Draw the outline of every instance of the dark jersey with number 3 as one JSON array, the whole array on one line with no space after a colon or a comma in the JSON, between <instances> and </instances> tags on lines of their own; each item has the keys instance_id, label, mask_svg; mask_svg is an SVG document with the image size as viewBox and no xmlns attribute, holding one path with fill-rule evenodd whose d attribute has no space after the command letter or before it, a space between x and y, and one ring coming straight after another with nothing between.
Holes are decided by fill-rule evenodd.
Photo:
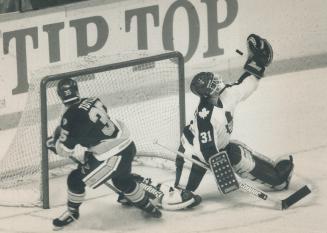
<instances>
[{"instance_id":1,"label":"dark jersey with number 3","mask_svg":"<svg viewBox=\"0 0 327 233\"><path fill-rule=\"evenodd\" d=\"M119 130L115 124L110 118L107 114L107 110L101 101L97 98L83 98L80 102L69 107L63 115L61 122L61 136L60 140L67 148L72 149L78 144L84 147L91 147L97 145L100 141L111 138L115 138Z\"/></svg>"}]
</instances>

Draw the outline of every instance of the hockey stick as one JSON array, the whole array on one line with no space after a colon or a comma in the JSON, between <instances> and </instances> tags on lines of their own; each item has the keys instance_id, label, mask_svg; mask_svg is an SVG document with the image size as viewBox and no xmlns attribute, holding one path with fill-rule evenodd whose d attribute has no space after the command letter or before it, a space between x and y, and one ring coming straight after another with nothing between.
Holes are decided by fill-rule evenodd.
<instances>
[{"instance_id":1,"label":"hockey stick","mask_svg":"<svg viewBox=\"0 0 327 233\"><path fill-rule=\"evenodd\" d=\"M249 193L263 200L269 200L274 203L278 209L286 209L290 207L292 205L296 203L303 198L308 195L311 191L306 185L301 188L291 195L285 199L281 200L275 198L269 195L261 190L249 185L243 181L239 176L238 179L242 191ZM180 152L167 147L161 144L156 140L153 143L163 148L172 153L174 153L205 169L211 171L210 166L207 164L203 162L194 159Z\"/></svg>"}]
</instances>

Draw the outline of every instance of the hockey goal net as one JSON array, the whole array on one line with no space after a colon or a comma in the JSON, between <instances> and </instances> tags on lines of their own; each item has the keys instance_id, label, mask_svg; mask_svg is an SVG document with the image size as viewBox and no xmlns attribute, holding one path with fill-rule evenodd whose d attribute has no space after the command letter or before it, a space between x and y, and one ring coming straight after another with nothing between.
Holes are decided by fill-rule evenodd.
<instances>
[{"instance_id":1,"label":"hockey goal net","mask_svg":"<svg viewBox=\"0 0 327 233\"><path fill-rule=\"evenodd\" d=\"M179 143L180 133L185 123L185 110L184 67L183 56L177 52L168 52L153 54L138 51L138 52L107 57L103 56L88 56L78 59L73 63L57 65L52 65L37 71L32 74L26 105L21 117L15 136L7 152L0 162L0 205L29 206L41 206L48 209L50 205L49 194L49 180L51 176L64 175L65 171L64 167L71 162L47 150L45 144L47 137L51 135L58 124L64 109L56 92L56 87L59 80L67 78L74 78L78 83L81 97L98 97L107 105L109 114L113 117L124 121L129 128L138 150L137 158L147 157L150 162L159 165L167 162L156 158L172 159L172 156L153 143L156 138L167 145L177 148ZM79 157L83 152L83 148L78 148L76 153Z\"/></svg>"}]
</instances>

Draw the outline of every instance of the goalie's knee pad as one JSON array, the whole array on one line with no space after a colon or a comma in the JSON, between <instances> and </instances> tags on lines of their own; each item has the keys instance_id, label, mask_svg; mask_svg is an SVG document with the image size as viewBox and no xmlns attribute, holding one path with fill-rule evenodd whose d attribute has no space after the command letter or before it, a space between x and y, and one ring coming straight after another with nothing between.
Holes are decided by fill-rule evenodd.
<instances>
[{"instance_id":1,"label":"goalie's knee pad","mask_svg":"<svg viewBox=\"0 0 327 233\"><path fill-rule=\"evenodd\" d=\"M249 174L249 173L255 166L255 162L253 158L253 152L247 147L245 145L235 141L233 141L226 146L226 151L227 153L232 166L237 174L244 178L248 178Z\"/></svg>"}]
</instances>

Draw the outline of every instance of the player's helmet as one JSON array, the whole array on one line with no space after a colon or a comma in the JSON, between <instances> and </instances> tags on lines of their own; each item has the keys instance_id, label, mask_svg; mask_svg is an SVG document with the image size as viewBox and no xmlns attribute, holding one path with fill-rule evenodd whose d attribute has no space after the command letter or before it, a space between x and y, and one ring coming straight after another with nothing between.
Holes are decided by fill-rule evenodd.
<instances>
[{"instance_id":1,"label":"player's helmet","mask_svg":"<svg viewBox=\"0 0 327 233\"><path fill-rule=\"evenodd\" d=\"M196 74L192 80L191 83L190 88L193 93L198 96L207 98L208 97L215 95L219 95L221 91L225 86L225 85L222 80L221 76L217 75L212 74L214 73L208 72L201 72L197 74Z\"/></svg>"},{"instance_id":2,"label":"player's helmet","mask_svg":"<svg viewBox=\"0 0 327 233\"><path fill-rule=\"evenodd\" d=\"M57 93L65 105L68 105L77 101L80 99L77 82L75 80L68 78L69 79L64 79L60 80L57 86Z\"/></svg>"}]
</instances>

